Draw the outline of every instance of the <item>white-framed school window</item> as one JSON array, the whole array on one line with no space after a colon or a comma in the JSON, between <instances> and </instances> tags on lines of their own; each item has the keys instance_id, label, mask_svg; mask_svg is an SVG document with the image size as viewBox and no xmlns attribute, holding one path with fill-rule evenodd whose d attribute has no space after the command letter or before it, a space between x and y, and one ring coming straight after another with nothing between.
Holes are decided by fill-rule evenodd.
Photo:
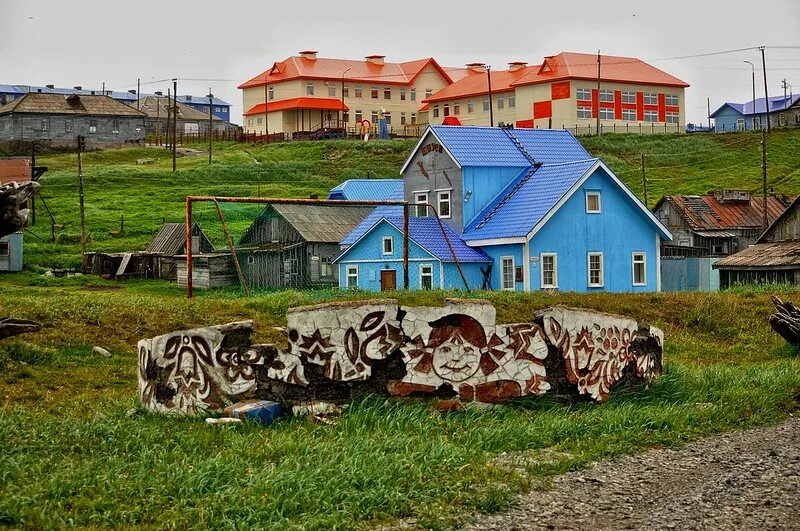
<instances>
[{"instance_id":1,"label":"white-framed school window","mask_svg":"<svg viewBox=\"0 0 800 531\"><path fill-rule=\"evenodd\" d=\"M503 256L501 259L501 288L504 290L515 290L515 261L513 256Z\"/></svg>"},{"instance_id":2,"label":"white-framed school window","mask_svg":"<svg viewBox=\"0 0 800 531\"><path fill-rule=\"evenodd\" d=\"M382 255L393 255L393 239L390 235L382 238Z\"/></svg>"},{"instance_id":3,"label":"white-framed school window","mask_svg":"<svg viewBox=\"0 0 800 531\"><path fill-rule=\"evenodd\" d=\"M433 266L430 264L421 264L420 267L420 290L433 290Z\"/></svg>"},{"instance_id":4,"label":"white-framed school window","mask_svg":"<svg viewBox=\"0 0 800 531\"><path fill-rule=\"evenodd\" d=\"M541 253L540 257L541 269L541 288L558 288L557 253Z\"/></svg>"},{"instance_id":5,"label":"white-framed school window","mask_svg":"<svg viewBox=\"0 0 800 531\"><path fill-rule=\"evenodd\" d=\"M587 279L588 287L604 287L604 277L603 252L589 252L587 256Z\"/></svg>"},{"instance_id":6,"label":"white-framed school window","mask_svg":"<svg viewBox=\"0 0 800 531\"><path fill-rule=\"evenodd\" d=\"M647 284L646 275L646 252L632 252L632 280L633 286L644 286Z\"/></svg>"},{"instance_id":7,"label":"white-framed school window","mask_svg":"<svg viewBox=\"0 0 800 531\"><path fill-rule=\"evenodd\" d=\"M585 195L586 201L586 213L601 213L601 195L599 191L587 191Z\"/></svg>"},{"instance_id":8,"label":"white-framed school window","mask_svg":"<svg viewBox=\"0 0 800 531\"><path fill-rule=\"evenodd\" d=\"M358 265L348 265L346 268L346 287L351 288L358 288Z\"/></svg>"}]
</instances>

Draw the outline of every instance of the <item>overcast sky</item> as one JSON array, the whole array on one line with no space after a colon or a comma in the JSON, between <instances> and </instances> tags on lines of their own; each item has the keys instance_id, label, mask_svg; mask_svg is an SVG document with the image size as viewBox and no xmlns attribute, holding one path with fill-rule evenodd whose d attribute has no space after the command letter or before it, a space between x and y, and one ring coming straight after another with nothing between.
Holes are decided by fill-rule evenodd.
<instances>
[{"instance_id":1,"label":"overcast sky","mask_svg":"<svg viewBox=\"0 0 800 531\"><path fill-rule=\"evenodd\" d=\"M302 49L317 49L320 57L360 58L369 54L385 54L388 61L402 61L432 56L445 66L460 66L477 60L503 69L509 61L520 60L538 64L543 56L570 51L639 57L690 83L687 93L687 122L706 122L706 98L710 96L712 110L725 101L745 101L751 98L751 71L744 59L760 65L760 52L753 50L701 58L662 60L674 57L766 45L769 94L783 94L780 82L784 78L800 93L800 0L721 1L717 0L664 0L652 2L629 0L539 2L533 0L482 2L439 0L430 2L345 0L329 1L282 2L258 0L218 1L139 0L130 3L105 0L0 0L0 83L95 87L119 90L135 89L137 77L142 79L142 91L166 90L171 83L154 81L179 77L179 93L207 94L209 86L216 95L232 103L234 121L241 122L241 96L236 85ZM763 97L763 80L757 79L757 97Z\"/></svg>"}]
</instances>

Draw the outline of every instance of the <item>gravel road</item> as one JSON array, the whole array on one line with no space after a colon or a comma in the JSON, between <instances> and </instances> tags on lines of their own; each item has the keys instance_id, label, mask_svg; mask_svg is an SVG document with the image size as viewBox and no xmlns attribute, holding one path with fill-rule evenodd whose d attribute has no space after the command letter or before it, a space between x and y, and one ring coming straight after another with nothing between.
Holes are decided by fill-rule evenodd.
<instances>
[{"instance_id":1,"label":"gravel road","mask_svg":"<svg viewBox=\"0 0 800 531\"><path fill-rule=\"evenodd\" d=\"M761 529L800 529L800 418L794 418L782 425L720 435L688 444L682 448L654 450L613 461L600 462L588 468L554 478L552 490L533 492L522 497L516 505L496 515L478 515L467 530L491 530L585 529L600 530L633 529L711 529L718 530Z\"/></svg>"}]
</instances>

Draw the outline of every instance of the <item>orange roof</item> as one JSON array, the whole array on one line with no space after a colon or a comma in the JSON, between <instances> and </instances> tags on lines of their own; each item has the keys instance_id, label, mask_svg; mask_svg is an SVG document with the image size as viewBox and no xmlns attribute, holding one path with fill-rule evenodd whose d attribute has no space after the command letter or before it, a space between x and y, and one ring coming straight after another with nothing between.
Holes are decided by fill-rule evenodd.
<instances>
[{"instance_id":1,"label":"orange roof","mask_svg":"<svg viewBox=\"0 0 800 531\"><path fill-rule=\"evenodd\" d=\"M378 64L364 60L355 60L324 58L309 58L293 56L283 61L274 63L270 70L263 72L237 87L241 89L265 85L265 77L268 83L276 83L294 79L316 79L341 81L343 74L348 82L354 81L387 84L411 85L416 78L428 65L432 65L449 84L453 81L451 75L432 58L428 58L400 63L390 63ZM456 77L460 78L461 69L450 69Z\"/></svg>"},{"instance_id":2,"label":"orange roof","mask_svg":"<svg viewBox=\"0 0 800 531\"><path fill-rule=\"evenodd\" d=\"M479 95L488 94L488 81L486 73L469 70L465 77L435 93L424 101L429 103ZM505 70L491 71L492 94L514 90L512 84L529 73L538 69L538 66L526 66L513 71Z\"/></svg>"},{"instance_id":3,"label":"orange roof","mask_svg":"<svg viewBox=\"0 0 800 531\"><path fill-rule=\"evenodd\" d=\"M340 99L332 98L299 97L284 100L272 101L268 105L268 111L273 112L291 109L312 109L342 111L348 111L349 107L343 104ZM265 110L265 104L261 103L256 105L244 113L245 116L260 114L264 114Z\"/></svg>"},{"instance_id":4,"label":"orange roof","mask_svg":"<svg viewBox=\"0 0 800 531\"><path fill-rule=\"evenodd\" d=\"M687 83L637 58L605 55L601 54L600 75L601 81L609 81L627 83L683 87L689 87ZM597 55L571 52L563 52L555 56L546 57L541 66L523 78L515 82L514 86L542 83L564 79L597 79Z\"/></svg>"}]
</instances>

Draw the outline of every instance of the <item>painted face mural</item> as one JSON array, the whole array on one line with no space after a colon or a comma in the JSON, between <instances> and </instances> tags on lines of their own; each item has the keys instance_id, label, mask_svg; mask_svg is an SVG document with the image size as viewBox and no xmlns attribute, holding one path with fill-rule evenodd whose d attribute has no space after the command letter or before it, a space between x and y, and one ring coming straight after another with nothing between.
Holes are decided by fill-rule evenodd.
<instances>
[{"instance_id":1,"label":"painted face mural","mask_svg":"<svg viewBox=\"0 0 800 531\"><path fill-rule=\"evenodd\" d=\"M432 329L427 346L432 352L432 366L435 373L445 381L461 382L473 376L479 369L481 356L486 346L486 340L483 328L476 320L466 315L451 315L430 323Z\"/></svg>"}]
</instances>

